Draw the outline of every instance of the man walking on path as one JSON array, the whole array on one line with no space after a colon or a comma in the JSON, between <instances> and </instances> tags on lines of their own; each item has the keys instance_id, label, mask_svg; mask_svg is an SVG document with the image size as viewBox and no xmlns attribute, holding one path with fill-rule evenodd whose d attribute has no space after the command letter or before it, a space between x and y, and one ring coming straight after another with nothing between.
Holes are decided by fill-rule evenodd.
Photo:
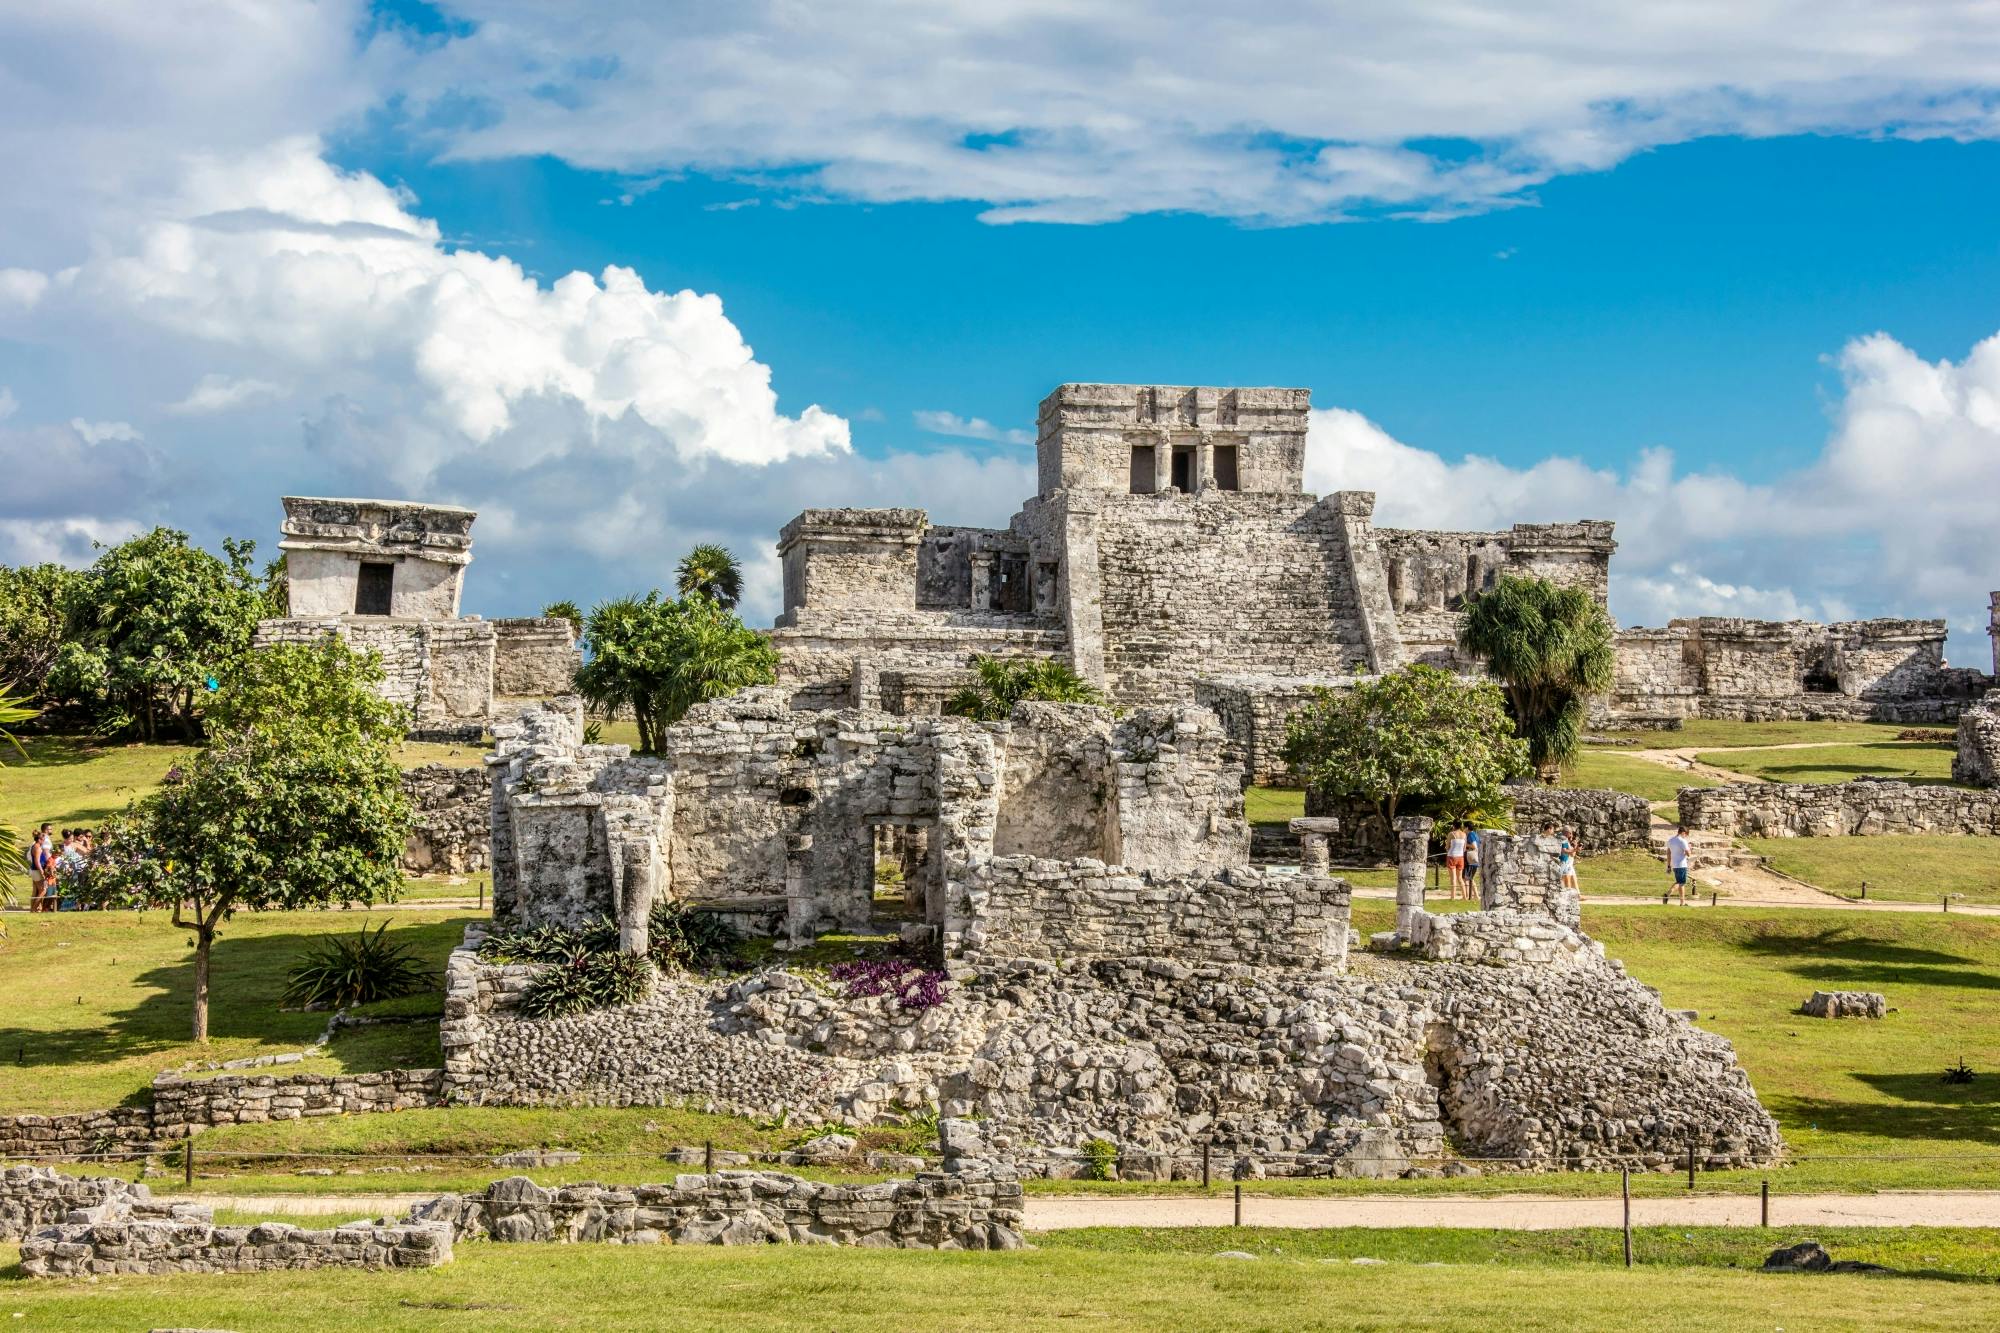
<instances>
[{"instance_id":1,"label":"man walking on path","mask_svg":"<svg viewBox=\"0 0 2000 1333\"><path fill-rule=\"evenodd\" d=\"M1686 905L1689 874L1689 863L1690 847L1686 837L1687 830L1684 825L1677 827L1673 836L1669 838L1666 845L1668 866L1679 894L1681 905Z\"/></svg>"}]
</instances>

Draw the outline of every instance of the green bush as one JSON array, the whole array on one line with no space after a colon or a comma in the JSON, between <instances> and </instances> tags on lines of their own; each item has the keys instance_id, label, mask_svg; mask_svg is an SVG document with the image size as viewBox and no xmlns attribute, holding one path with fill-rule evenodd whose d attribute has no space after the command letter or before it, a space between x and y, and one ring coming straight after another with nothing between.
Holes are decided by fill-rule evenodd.
<instances>
[{"instance_id":1,"label":"green bush","mask_svg":"<svg viewBox=\"0 0 2000 1333\"><path fill-rule=\"evenodd\" d=\"M1115 1179L1119 1152L1115 1143L1101 1138L1089 1140L1084 1146L1085 1165L1082 1178L1089 1180L1106 1181Z\"/></svg>"},{"instance_id":2,"label":"green bush","mask_svg":"<svg viewBox=\"0 0 2000 1333\"><path fill-rule=\"evenodd\" d=\"M649 958L664 971L726 966L736 960L739 941L735 932L719 917L712 913L697 910L684 903L668 901L657 903L652 907L649 919Z\"/></svg>"},{"instance_id":3,"label":"green bush","mask_svg":"<svg viewBox=\"0 0 2000 1333\"><path fill-rule=\"evenodd\" d=\"M371 930L364 925L355 936L331 936L316 942L288 972L288 984L282 998L285 1003L310 1008L341 1008L411 994L433 986L437 974L421 964L412 946L388 942L383 936L389 921L384 921Z\"/></svg>"},{"instance_id":4,"label":"green bush","mask_svg":"<svg viewBox=\"0 0 2000 1333\"><path fill-rule=\"evenodd\" d=\"M562 960L551 964L536 976L522 995L519 1008L530 1018L558 1017L604 1008L636 1003L646 997L655 974L651 964L643 957L617 952L594 952L578 949Z\"/></svg>"},{"instance_id":5,"label":"green bush","mask_svg":"<svg viewBox=\"0 0 2000 1333\"><path fill-rule=\"evenodd\" d=\"M499 963L554 962L566 960L578 952L599 953L615 951L618 945L618 933L615 924L605 918L599 918L580 930L551 926L489 933L479 946L478 954L485 961Z\"/></svg>"}]
</instances>

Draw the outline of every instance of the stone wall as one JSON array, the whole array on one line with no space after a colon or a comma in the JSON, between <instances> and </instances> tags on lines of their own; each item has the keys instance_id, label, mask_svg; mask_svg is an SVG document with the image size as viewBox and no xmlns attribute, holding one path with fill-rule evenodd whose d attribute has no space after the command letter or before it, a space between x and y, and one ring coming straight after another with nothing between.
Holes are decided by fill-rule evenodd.
<instances>
[{"instance_id":1,"label":"stone wall","mask_svg":"<svg viewBox=\"0 0 2000 1333\"><path fill-rule=\"evenodd\" d=\"M493 680L492 690L495 697L540 699L569 694L575 690L574 676L581 663L581 650L576 637L576 627L561 617L501 618L491 622L495 636Z\"/></svg>"},{"instance_id":2,"label":"stone wall","mask_svg":"<svg viewBox=\"0 0 2000 1333\"><path fill-rule=\"evenodd\" d=\"M407 873L470 874L487 868L490 862L490 828L491 782L483 767L458 767L436 764L403 771L401 786L415 808L415 825L404 850L402 866Z\"/></svg>"},{"instance_id":3,"label":"stone wall","mask_svg":"<svg viewBox=\"0 0 2000 1333\"><path fill-rule=\"evenodd\" d=\"M1603 957L1603 946L1544 914L1503 909L1441 914L1421 912L1413 916L1409 942L1423 957L1436 961L1511 967L1547 967L1571 969Z\"/></svg>"},{"instance_id":4,"label":"stone wall","mask_svg":"<svg viewBox=\"0 0 2000 1333\"><path fill-rule=\"evenodd\" d=\"M154 1139L152 1111L148 1106L129 1106L97 1111L52 1115L23 1114L0 1116L0 1158L74 1158L101 1154L118 1155L151 1146Z\"/></svg>"},{"instance_id":5,"label":"stone wall","mask_svg":"<svg viewBox=\"0 0 2000 1333\"><path fill-rule=\"evenodd\" d=\"M215 1226L207 1209L183 1204L172 1219L121 1216L43 1228L21 1244L21 1268L29 1277L94 1279L114 1275L154 1276L191 1273L214 1274L333 1268L400 1269L437 1267L452 1262L452 1238L448 1227L428 1223L391 1225L355 1221L330 1229L309 1229L272 1221L250 1226Z\"/></svg>"},{"instance_id":6,"label":"stone wall","mask_svg":"<svg viewBox=\"0 0 2000 1333\"><path fill-rule=\"evenodd\" d=\"M1537 834L1545 821L1554 821L1559 829L1569 830L1577 855L1592 856L1623 849L1644 849L1650 847L1651 808L1642 797L1607 789L1577 789L1522 785L1506 787L1505 792L1512 804L1514 829L1521 834Z\"/></svg>"},{"instance_id":7,"label":"stone wall","mask_svg":"<svg viewBox=\"0 0 2000 1333\"><path fill-rule=\"evenodd\" d=\"M1958 834L1992 836L2000 833L2000 789L1976 790L1864 778L1841 784L1742 784L1708 788L1683 788L1679 795L1679 822L1690 828L1737 837L1820 837L1887 834Z\"/></svg>"},{"instance_id":8,"label":"stone wall","mask_svg":"<svg viewBox=\"0 0 2000 1333\"><path fill-rule=\"evenodd\" d=\"M2000 785L2000 690L1990 693L1962 714L1958 723L1956 752L1953 765L1954 781L1991 787Z\"/></svg>"},{"instance_id":9,"label":"stone wall","mask_svg":"<svg viewBox=\"0 0 2000 1333\"><path fill-rule=\"evenodd\" d=\"M1030 959L1087 960L1146 955L1174 958L1184 963L1340 969L1346 962L1350 891L1346 880L1236 868L1210 875L1135 872L1125 867L1018 857L997 859L978 865L966 883L962 912L946 924L947 951L970 961Z\"/></svg>"},{"instance_id":10,"label":"stone wall","mask_svg":"<svg viewBox=\"0 0 2000 1333\"><path fill-rule=\"evenodd\" d=\"M743 1171L679 1175L674 1182L620 1187L584 1184L545 1190L524 1176L496 1182L479 1194L440 1197L412 1208L411 1219L447 1225L459 1238L512 1242L736 1245L782 1243L917 1249L1019 1249L1023 1210L1020 1181L1010 1172L963 1170L865 1185L836 1185L775 1172Z\"/></svg>"},{"instance_id":11,"label":"stone wall","mask_svg":"<svg viewBox=\"0 0 2000 1333\"><path fill-rule=\"evenodd\" d=\"M109 1177L70 1177L43 1166L22 1166L0 1168L0 1241L17 1241L38 1229L62 1222L72 1212L103 1208L109 1202L140 1209L154 1208L147 1186Z\"/></svg>"},{"instance_id":12,"label":"stone wall","mask_svg":"<svg viewBox=\"0 0 2000 1333\"><path fill-rule=\"evenodd\" d=\"M313 643L335 635L357 651L378 653L384 666L383 698L410 708L413 733L478 735L490 715L493 692L495 633L493 625L474 618L455 620L398 620L376 617L335 617L322 619L265 620L258 624L252 645L258 647L284 643Z\"/></svg>"},{"instance_id":13,"label":"stone wall","mask_svg":"<svg viewBox=\"0 0 2000 1333\"><path fill-rule=\"evenodd\" d=\"M1559 867L1560 845L1556 838L1491 830L1481 830L1480 900L1483 912L1517 912L1552 919L1572 929L1581 930L1580 891L1562 886Z\"/></svg>"},{"instance_id":14,"label":"stone wall","mask_svg":"<svg viewBox=\"0 0 2000 1333\"><path fill-rule=\"evenodd\" d=\"M1319 689L1343 689L1366 677L1352 676L1304 677L1266 674L1204 677L1194 681L1193 701L1214 711L1238 753L1251 783L1261 785L1296 785L1296 780L1282 756L1290 717L1311 702Z\"/></svg>"}]
</instances>

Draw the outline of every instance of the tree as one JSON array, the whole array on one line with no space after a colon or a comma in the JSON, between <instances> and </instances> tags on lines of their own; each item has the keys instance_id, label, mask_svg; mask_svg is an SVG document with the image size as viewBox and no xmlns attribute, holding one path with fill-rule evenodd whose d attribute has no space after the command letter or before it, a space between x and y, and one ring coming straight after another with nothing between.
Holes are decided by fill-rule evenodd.
<instances>
[{"instance_id":1,"label":"tree","mask_svg":"<svg viewBox=\"0 0 2000 1333\"><path fill-rule=\"evenodd\" d=\"M1017 702L1031 700L1070 704L1103 705L1106 701L1101 691L1077 674L1070 666L1052 658L1026 659L1003 659L981 654L973 659L979 682L959 689L944 704L944 713L987 721L1006 720Z\"/></svg>"},{"instance_id":2,"label":"tree","mask_svg":"<svg viewBox=\"0 0 2000 1333\"><path fill-rule=\"evenodd\" d=\"M628 596L598 605L586 620L584 638L587 660L576 676L578 688L594 712L608 716L629 707L637 723L641 751L658 750L664 728L678 721L694 704L775 680L777 654L763 635L747 628L731 610L698 590L675 602L654 591L641 598Z\"/></svg>"},{"instance_id":3,"label":"tree","mask_svg":"<svg viewBox=\"0 0 2000 1333\"><path fill-rule=\"evenodd\" d=\"M697 593L704 594L725 608L733 609L739 602L742 590L742 570L739 562L727 548L711 543L696 546L683 557L677 567L677 591L683 600Z\"/></svg>"},{"instance_id":4,"label":"tree","mask_svg":"<svg viewBox=\"0 0 2000 1333\"><path fill-rule=\"evenodd\" d=\"M570 622L572 636L580 636L584 629L585 615L574 601L561 600L550 603L543 607L541 614L544 618L558 618Z\"/></svg>"},{"instance_id":5,"label":"tree","mask_svg":"<svg viewBox=\"0 0 2000 1333\"><path fill-rule=\"evenodd\" d=\"M1551 784L1564 766L1574 761L1587 718L1589 696L1610 689L1615 669L1614 626L1607 612L1586 588L1560 586L1543 579L1505 577L1469 603L1459 635L1460 648L1483 659L1502 683L1517 730L1527 740L1531 764Z\"/></svg>"},{"instance_id":6,"label":"tree","mask_svg":"<svg viewBox=\"0 0 2000 1333\"><path fill-rule=\"evenodd\" d=\"M1337 690L1321 689L1288 723L1283 757L1310 787L1327 795L1367 800L1391 823L1399 812L1461 818L1498 803L1502 782L1527 771L1527 747L1514 734L1500 689L1487 682L1466 683L1445 670L1418 664Z\"/></svg>"},{"instance_id":7,"label":"tree","mask_svg":"<svg viewBox=\"0 0 2000 1333\"><path fill-rule=\"evenodd\" d=\"M52 693L91 706L104 732L134 731L149 741L167 729L190 735L199 733L198 705L210 688L248 649L258 619L269 609L269 588L250 563L255 543L224 540L225 559L191 545L185 533L158 527L154 531L108 549L72 584L67 601L65 638L49 677Z\"/></svg>"},{"instance_id":8,"label":"tree","mask_svg":"<svg viewBox=\"0 0 2000 1333\"><path fill-rule=\"evenodd\" d=\"M9 824L0 823L0 899L12 906L13 897L9 886L20 877L25 867L25 850L20 831ZM34 718L39 711L27 706L21 698L5 690L0 690L0 728L11 726ZM0 739L17 751L22 752L19 743L11 732L0 729ZM0 939L6 936L4 925L0 925Z\"/></svg>"},{"instance_id":9,"label":"tree","mask_svg":"<svg viewBox=\"0 0 2000 1333\"><path fill-rule=\"evenodd\" d=\"M248 655L225 680L210 710L209 739L190 761L170 772L165 785L109 822L77 887L77 896L89 907L171 907L173 927L194 932L193 1037L198 1042L208 1037L210 955L221 926L239 910L288 910L394 899L401 886L400 860L413 817L393 755L404 729L404 710L379 698L380 660L331 638L319 643L275 646Z\"/></svg>"},{"instance_id":10,"label":"tree","mask_svg":"<svg viewBox=\"0 0 2000 1333\"><path fill-rule=\"evenodd\" d=\"M29 566L0 568L0 682L27 701L41 697L60 651L72 588L83 575L61 565L46 563Z\"/></svg>"}]
</instances>

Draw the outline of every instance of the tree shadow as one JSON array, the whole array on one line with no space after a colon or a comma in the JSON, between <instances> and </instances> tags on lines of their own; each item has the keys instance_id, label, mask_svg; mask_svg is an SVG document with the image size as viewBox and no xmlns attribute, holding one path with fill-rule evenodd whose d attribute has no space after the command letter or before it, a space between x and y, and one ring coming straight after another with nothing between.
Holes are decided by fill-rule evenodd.
<instances>
[{"instance_id":1,"label":"tree shadow","mask_svg":"<svg viewBox=\"0 0 2000 1333\"><path fill-rule=\"evenodd\" d=\"M0 759L7 767L20 769L65 767L89 763L99 758L111 746L93 737L74 735L19 736L25 759L20 751L0 743Z\"/></svg>"},{"instance_id":2,"label":"tree shadow","mask_svg":"<svg viewBox=\"0 0 2000 1333\"><path fill-rule=\"evenodd\" d=\"M2000 974L1961 968L1883 964L1833 963L1807 960L1785 968L1787 972L1812 982L1822 989L1885 989L1908 983L1978 990L2000 990Z\"/></svg>"},{"instance_id":3,"label":"tree shadow","mask_svg":"<svg viewBox=\"0 0 2000 1333\"><path fill-rule=\"evenodd\" d=\"M147 992L134 1004L95 1026L51 1030L0 1024L0 1063L48 1070L155 1056L185 1058L189 1050L192 1017L194 956L191 947L175 962L141 971L133 981ZM327 1013L280 1013L287 974L311 946L329 939L330 931L232 935L226 924L211 953L209 1030L211 1041L250 1040L281 1050L296 1050L314 1040L326 1026ZM427 966L438 972L437 987L441 994L443 961L462 937L468 916L392 924L388 938L411 944ZM356 930L378 924L385 913L349 913L342 924ZM364 1012L407 1013L415 996L367 1007ZM149 1094L141 1088L120 1104L143 1103Z\"/></svg>"},{"instance_id":4,"label":"tree shadow","mask_svg":"<svg viewBox=\"0 0 2000 1333\"><path fill-rule=\"evenodd\" d=\"M1890 1103L1847 1101L1826 1097L1773 1097L1771 1108L1784 1125L1795 1129L1809 1124L1820 1131L1855 1134L1880 1138L1941 1141L1949 1139L1990 1145L2000 1127L2000 1105L1987 1095L1984 1100L1959 1102L1905 1101ZM1856 1075L1864 1082L1897 1096L1962 1091L1979 1091L1978 1083L1962 1089L1945 1084L1934 1074Z\"/></svg>"},{"instance_id":5,"label":"tree shadow","mask_svg":"<svg viewBox=\"0 0 2000 1333\"><path fill-rule=\"evenodd\" d=\"M1738 942L1737 947L1747 952L1768 956L1840 959L1878 964L1897 963L1920 966L1939 964L1977 965L1978 960L1972 957L1894 944L1885 939L1859 935L1849 925L1832 925L1813 930L1797 930L1774 926L1761 926L1751 936Z\"/></svg>"}]
</instances>

